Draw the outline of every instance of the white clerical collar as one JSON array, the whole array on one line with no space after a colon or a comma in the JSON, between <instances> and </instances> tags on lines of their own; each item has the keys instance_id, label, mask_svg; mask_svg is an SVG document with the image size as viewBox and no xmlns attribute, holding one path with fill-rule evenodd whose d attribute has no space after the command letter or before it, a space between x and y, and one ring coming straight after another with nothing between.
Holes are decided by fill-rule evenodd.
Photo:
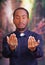
<instances>
[{"instance_id":1,"label":"white clerical collar","mask_svg":"<svg viewBox=\"0 0 45 65\"><path fill-rule=\"evenodd\" d=\"M20 33L20 35L21 37L25 35L24 33Z\"/></svg>"}]
</instances>

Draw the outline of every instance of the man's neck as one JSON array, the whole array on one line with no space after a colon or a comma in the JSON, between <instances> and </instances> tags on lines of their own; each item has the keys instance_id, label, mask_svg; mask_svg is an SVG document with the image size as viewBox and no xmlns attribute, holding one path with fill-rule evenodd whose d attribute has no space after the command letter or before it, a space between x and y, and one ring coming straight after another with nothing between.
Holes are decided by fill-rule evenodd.
<instances>
[{"instance_id":1,"label":"man's neck","mask_svg":"<svg viewBox=\"0 0 45 65\"><path fill-rule=\"evenodd\" d=\"M18 29L16 30L19 31L21 33L22 33L28 29L26 28L22 30Z\"/></svg>"}]
</instances>

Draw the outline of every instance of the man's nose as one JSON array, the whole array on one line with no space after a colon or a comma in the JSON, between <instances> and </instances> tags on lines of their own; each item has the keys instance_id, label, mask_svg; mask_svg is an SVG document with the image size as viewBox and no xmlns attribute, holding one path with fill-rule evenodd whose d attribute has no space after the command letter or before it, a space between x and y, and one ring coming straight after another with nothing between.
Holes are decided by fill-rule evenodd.
<instances>
[{"instance_id":1,"label":"man's nose","mask_svg":"<svg viewBox=\"0 0 45 65\"><path fill-rule=\"evenodd\" d=\"M20 24L23 20L22 17L21 19L20 17Z\"/></svg>"}]
</instances>

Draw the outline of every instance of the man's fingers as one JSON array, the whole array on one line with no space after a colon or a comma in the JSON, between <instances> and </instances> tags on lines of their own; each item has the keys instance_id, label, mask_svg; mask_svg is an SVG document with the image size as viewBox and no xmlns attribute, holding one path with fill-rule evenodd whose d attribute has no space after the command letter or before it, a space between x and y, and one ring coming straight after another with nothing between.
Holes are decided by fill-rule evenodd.
<instances>
[{"instance_id":1,"label":"man's fingers","mask_svg":"<svg viewBox=\"0 0 45 65\"><path fill-rule=\"evenodd\" d=\"M9 37L7 35L7 42L9 45Z\"/></svg>"},{"instance_id":2,"label":"man's fingers","mask_svg":"<svg viewBox=\"0 0 45 65\"><path fill-rule=\"evenodd\" d=\"M40 43L40 40L39 40L36 42Z\"/></svg>"},{"instance_id":3,"label":"man's fingers","mask_svg":"<svg viewBox=\"0 0 45 65\"><path fill-rule=\"evenodd\" d=\"M36 41L35 38L36 37L30 36L29 35L28 43L28 47L33 47L31 48L36 47L39 45L40 41L41 40Z\"/></svg>"},{"instance_id":4,"label":"man's fingers","mask_svg":"<svg viewBox=\"0 0 45 65\"><path fill-rule=\"evenodd\" d=\"M31 36L29 38L30 40L28 41L31 41L31 46L34 47L35 47L35 41L36 43L35 37Z\"/></svg>"},{"instance_id":5,"label":"man's fingers","mask_svg":"<svg viewBox=\"0 0 45 65\"><path fill-rule=\"evenodd\" d=\"M14 33L12 34L8 37L7 35L7 41L9 45L13 46L17 46L18 45L18 41L16 35Z\"/></svg>"},{"instance_id":6,"label":"man's fingers","mask_svg":"<svg viewBox=\"0 0 45 65\"><path fill-rule=\"evenodd\" d=\"M31 41L32 40L28 39L28 48L31 47Z\"/></svg>"},{"instance_id":7,"label":"man's fingers","mask_svg":"<svg viewBox=\"0 0 45 65\"><path fill-rule=\"evenodd\" d=\"M35 45L36 46L38 46L40 42L40 40L38 40Z\"/></svg>"},{"instance_id":8,"label":"man's fingers","mask_svg":"<svg viewBox=\"0 0 45 65\"><path fill-rule=\"evenodd\" d=\"M14 39L16 36L14 33L10 35L10 40L14 40Z\"/></svg>"}]
</instances>

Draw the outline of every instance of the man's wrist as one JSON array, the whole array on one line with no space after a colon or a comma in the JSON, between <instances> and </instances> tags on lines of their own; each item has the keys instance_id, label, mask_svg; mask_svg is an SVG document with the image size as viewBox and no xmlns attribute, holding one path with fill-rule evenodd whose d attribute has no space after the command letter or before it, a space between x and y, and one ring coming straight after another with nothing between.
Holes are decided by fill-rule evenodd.
<instances>
[{"instance_id":1,"label":"man's wrist","mask_svg":"<svg viewBox=\"0 0 45 65\"><path fill-rule=\"evenodd\" d=\"M30 51L34 52L36 50L36 46L35 48L30 48Z\"/></svg>"}]
</instances>

